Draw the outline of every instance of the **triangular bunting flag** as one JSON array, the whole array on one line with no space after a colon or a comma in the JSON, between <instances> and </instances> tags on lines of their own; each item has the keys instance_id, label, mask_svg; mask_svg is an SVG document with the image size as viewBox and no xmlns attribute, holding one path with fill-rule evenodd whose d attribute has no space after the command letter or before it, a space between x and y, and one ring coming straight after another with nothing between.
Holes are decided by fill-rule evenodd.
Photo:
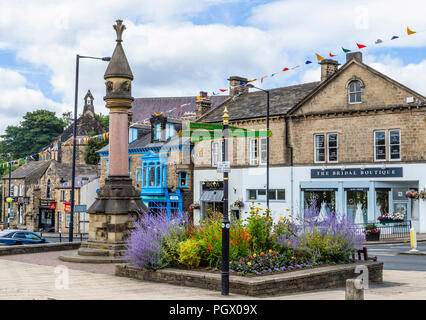
<instances>
[{"instance_id":1,"label":"triangular bunting flag","mask_svg":"<svg viewBox=\"0 0 426 320\"><path fill-rule=\"evenodd\" d=\"M365 48L367 46L357 43L356 43L359 49Z\"/></svg>"},{"instance_id":2,"label":"triangular bunting flag","mask_svg":"<svg viewBox=\"0 0 426 320\"><path fill-rule=\"evenodd\" d=\"M342 47L343 52L346 53L351 52L351 50L347 49L346 49Z\"/></svg>"},{"instance_id":3,"label":"triangular bunting flag","mask_svg":"<svg viewBox=\"0 0 426 320\"><path fill-rule=\"evenodd\" d=\"M337 55L335 55L330 52L329 55L331 57L335 57Z\"/></svg>"},{"instance_id":4,"label":"triangular bunting flag","mask_svg":"<svg viewBox=\"0 0 426 320\"><path fill-rule=\"evenodd\" d=\"M271 73L271 77L275 76L277 73L273 73L272 75Z\"/></svg>"},{"instance_id":5,"label":"triangular bunting flag","mask_svg":"<svg viewBox=\"0 0 426 320\"><path fill-rule=\"evenodd\" d=\"M225 92L229 89L219 89L219 91L224 92Z\"/></svg>"},{"instance_id":6,"label":"triangular bunting flag","mask_svg":"<svg viewBox=\"0 0 426 320\"><path fill-rule=\"evenodd\" d=\"M304 63L307 64L311 64L313 62L308 60Z\"/></svg>"},{"instance_id":7,"label":"triangular bunting flag","mask_svg":"<svg viewBox=\"0 0 426 320\"><path fill-rule=\"evenodd\" d=\"M282 71L286 71L290 70L286 67L282 69Z\"/></svg>"},{"instance_id":8,"label":"triangular bunting flag","mask_svg":"<svg viewBox=\"0 0 426 320\"><path fill-rule=\"evenodd\" d=\"M261 77L261 83L263 83L263 81L264 77Z\"/></svg>"},{"instance_id":9,"label":"triangular bunting flag","mask_svg":"<svg viewBox=\"0 0 426 320\"><path fill-rule=\"evenodd\" d=\"M324 60L324 58L316 53L315 54L316 56L318 61L320 61Z\"/></svg>"},{"instance_id":10,"label":"triangular bunting flag","mask_svg":"<svg viewBox=\"0 0 426 320\"><path fill-rule=\"evenodd\" d=\"M390 39L393 40L399 38L398 36L394 36Z\"/></svg>"},{"instance_id":11,"label":"triangular bunting flag","mask_svg":"<svg viewBox=\"0 0 426 320\"><path fill-rule=\"evenodd\" d=\"M161 115L161 113L158 113L154 112L154 115L157 116ZM197 100L202 100L200 99L202 98L198 99L200 97L197 97Z\"/></svg>"},{"instance_id":12,"label":"triangular bunting flag","mask_svg":"<svg viewBox=\"0 0 426 320\"><path fill-rule=\"evenodd\" d=\"M410 35L416 33L415 31L410 30L410 29L407 25L407 34Z\"/></svg>"},{"instance_id":13,"label":"triangular bunting flag","mask_svg":"<svg viewBox=\"0 0 426 320\"><path fill-rule=\"evenodd\" d=\"M199 101L203 99L202 97L198 96L197 97L198 102Z\"/></svg>"},{"instance_id":14,"label":"triangular bunting flag","mask_svg":"<svg viewBox=\"0 0 426 320\"><path fill-rule=\"evenodd\" d=\"M249 82L253 82L257 80L257 78L254 78L254 79L247 81Z\"/></svg>"},{"instance_id":15,"label":"triangular bunting flag","mask_svg":"<svg viewBox=\"0 0 426 320\"><path fill-rule=\"evenodd\" d=\"M383 42L381 39L377 39L375 42L375 44L379 44Z\"/></svg>"}]
</instances>

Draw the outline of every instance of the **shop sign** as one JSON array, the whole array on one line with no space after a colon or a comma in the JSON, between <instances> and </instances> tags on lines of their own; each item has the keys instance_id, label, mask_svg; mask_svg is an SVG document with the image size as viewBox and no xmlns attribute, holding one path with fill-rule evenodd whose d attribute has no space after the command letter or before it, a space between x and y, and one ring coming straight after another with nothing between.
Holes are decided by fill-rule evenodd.
<instances>
[{"instance_id":1,"label":"shop sign","mask_svg":"<svg viewBox=\"0 0 426 320\"><path fill-rule=\"evenodd\" d=\"M223 189L223 181L203 181L202 184L202 190L219 190Z\"/></svg>"},{"instance_id":2,"label":"shop sign","mask_svg":"<svg viewBox=\"0 0 426 320\"><path fill-rule=\"evenodd\" d=\"M370 178L397 177L403 177L403 167L393 167L384 169L380 168L355 168L341 169L337 168L333 169L311 169L311 178Z\"/></svg>"},{"instance_id":3,"label":"shop sign","mask_svg":"<svg viewBox=\"0 0 426 320\"><path fill-rule=\"evenodd\" d=\"M172 200L179 200L179 196L169 196L169 199Z\"/></svg>"},{"instance_id":4,"label":"shop sign","mask_svg":"<svg viewBox=\"0 0 426 320\"><path fill-rule=\"evenodd\" d=\"M56 210L56 203L50 203L49 208L52 210Z\"/></svg>"},{"instance_id":5,"label":"shop sign","mask_svg":"<svg viewBox=\"0 0 426 320\"><path fill-rule=\"evenodd\" d=\"M71 212L71 203L67 202L64 202L64 211L67 212Z\"/></svg>"}]
</instances>

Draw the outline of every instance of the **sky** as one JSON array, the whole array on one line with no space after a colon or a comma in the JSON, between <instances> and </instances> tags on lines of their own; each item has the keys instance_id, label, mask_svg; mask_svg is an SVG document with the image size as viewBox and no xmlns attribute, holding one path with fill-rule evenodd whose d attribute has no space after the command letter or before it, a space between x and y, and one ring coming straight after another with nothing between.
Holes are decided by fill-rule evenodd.
<instances>
[{"instance_id":1,"label":"sky","mask_svg":"<svg viewBox=\"0 0 426 320\"><path fill-rule=\"evenodd\" d=\"M25 113L41 108L53 111L59 116L68 111L74 111L75 64L76 54L100 57L111 56L114 49L116 35L112 25L120 18L126 26L123 36L123 46L134 75L132 94L135 98L169 96L196 96L201 91L207 91L209 95L221 89L228 89L228 76L240 76L256 80L254 85L266 89L320 80L320 69L315 57L315 52L328 59L328 53L339 54L334 58L344 65L346 59L340 48L347 48L355 51L356 43L366 44L367 48L362 49L364 62L421 94L426 96L426 20L424 16L426 4L423 0L375 0L364 1L296 0L276 1L254 0L61 0L0 0L0 136L8 125L18 125ZM82 110L84 96L89 88L95 99L95 112L107 114L103 97L105 93L104 74L108 63L99 60L81 59L79 74L79 114ZM406 26L418 33L407 37ZM278 72L274 77L267 77L261 84L260 77ZM282 73L283 67L301 66ZM379 38L385 41L379 45L373 43ZM401 38L390 41L395 34ZM306 65L305 60L312 60L312 64Z\"/></svg>"}]
</instances>

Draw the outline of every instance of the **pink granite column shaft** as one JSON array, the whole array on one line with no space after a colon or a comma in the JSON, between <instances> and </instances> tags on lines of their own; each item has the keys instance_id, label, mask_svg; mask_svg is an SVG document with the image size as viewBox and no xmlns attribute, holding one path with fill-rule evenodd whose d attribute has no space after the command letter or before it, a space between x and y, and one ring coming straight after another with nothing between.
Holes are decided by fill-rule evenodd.
<instances>
[{"instance_id":1,"label":"pink granite column shaft","mask_svg":"<svg viewBox=\"0 0 426 320\"><path fill-rule=\"evenodd\" d=\"M111 112L109 122L109 172L108 176L128 176L128 170L129 172L128 163L128 115L126 110L121 112Z\"/></svg>"}]
</instances>

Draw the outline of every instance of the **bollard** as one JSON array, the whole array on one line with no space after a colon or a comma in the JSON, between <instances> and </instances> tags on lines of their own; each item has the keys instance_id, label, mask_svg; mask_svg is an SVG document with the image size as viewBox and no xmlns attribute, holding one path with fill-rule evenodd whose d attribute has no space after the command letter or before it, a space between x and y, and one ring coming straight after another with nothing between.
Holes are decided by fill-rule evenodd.
<instances>
[{"instance_id":1,"label":"bollard","mask_svg":"<svg viewBox=\"0 0 426 320\"><path fill-rule=\"evenodd\" d=\"M415 252L419 251L417 249L417 244L416 233L414 228L411 228L410 231L411 248L410 252Z\"/></svg>"},{"instance_id":2,"label":"bollard","mask_svg":"<svg viewBox=\"0 0 426 320\"><path fill-rule=\"evenodd\" d=\"M346 282L345 300L364 300L364 290L363 286L362 281L361 279L347 279Z\"/></svg>"}]
</instances>

